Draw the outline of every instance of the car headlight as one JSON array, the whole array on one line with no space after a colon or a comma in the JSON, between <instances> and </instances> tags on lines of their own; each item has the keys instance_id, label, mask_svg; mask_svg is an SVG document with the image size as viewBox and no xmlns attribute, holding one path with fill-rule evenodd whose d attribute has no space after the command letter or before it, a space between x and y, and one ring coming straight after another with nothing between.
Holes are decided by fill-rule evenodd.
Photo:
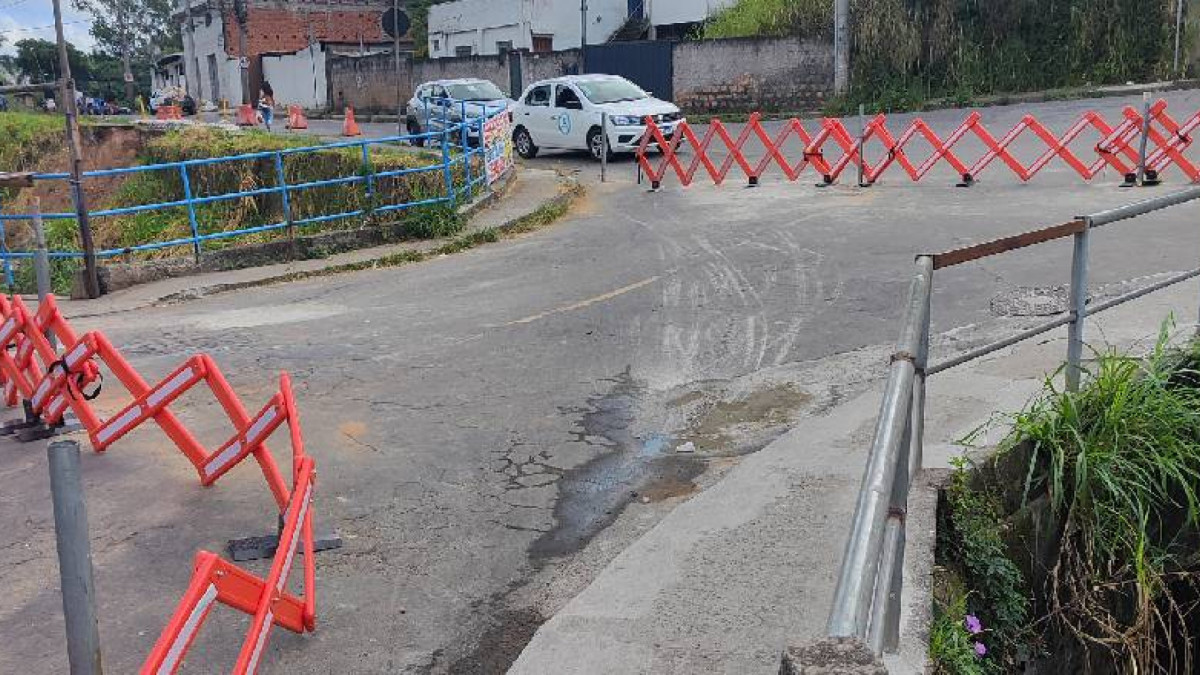
<instances>
[{"instance_id":1,"label":"car headlight","mask_svg":"<svg viewBox=\"0 0 1200 675\"><path fill-rule=\"evenodd\" d=\"M642 124L642 118L638 116L624 116L618 115L611 117L611 121L614 125L621 126L637 126Z\"/></svg>"}]
</instances>

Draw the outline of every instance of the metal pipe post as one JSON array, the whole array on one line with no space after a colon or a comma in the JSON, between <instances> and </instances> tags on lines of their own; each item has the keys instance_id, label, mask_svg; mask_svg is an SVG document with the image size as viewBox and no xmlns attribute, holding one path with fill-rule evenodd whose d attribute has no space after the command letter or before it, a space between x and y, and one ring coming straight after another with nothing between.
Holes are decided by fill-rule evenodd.
<instances>
[{"instance_id":1,"label":"metal pipe post","mask_svg":"<svg viewBox=\"0 0 1200 675\"><path fill-rule=\"evenodd\" d=\"M392 10L393 26L392 24L396 100L397 128L397 135L404 135L405 131L404 114L404 103L402 95L400 65L401 65L399 21L400 13L399 0L392 0Z\"/></svg>"},{"instance_id":2,"label":"metal pipe post","mask_svg":"<svg viewBox=\"0 0 1200 675\"><path fill-rule=\"evenodd\" d=\"M1070 305L1072 320L1068 328L1068 348L1066 378L1067 390L1073 392L1078 391L1082 368L1081 363L1084 344L1084 324L1087 316L1088 280L1088 229L1075 235L1071 270Z\"/></svg>"},{"instance_id":3,"label":"metal pipe post","mask_svg":"<svg viewBox=\"0 0 1200 675\"><path fill-rule=\"evenodd\" d=\"M277 182L280 188L283 215L287 226L288 236L292 243L293 249L293 254L295 254L295 231L290 203L290 197L284 167L282 153L276 152L274 157ZM364 150L366 146L364 143Z\"/></svg>"},{"instance_id":4,"label":"metal pipe post","mask_svg":"<svg viewBox=\"0 0 1200 675\"><path fill-rule=\"evenodd\" d=\"M453 183L453 179L450 155L450 149L449 132L443 123L443 129L441 134L442 158L446 196L451 206L455 206L456 202L456 198Z\"/></svg>"},{"instance_id":5,"label":"metal pipe post","mask_svg":"<svg viewBox=\"0 0 1200 675\"><path fill-rule=\"evenodd\" d=\"M1150 92L1144 92L1142 112L1143 120L1141 131L1141 137L1139 143L1139 157L1135 183L1139 185L1143 185L1146 174L1146 164L1148 140L1148 135L1151 123L1150 114Z\"/></svg>"},{"instance_id":6,"label":"metal pipe post","mask_svg":"<svg viewBox=\"0 0 1200 675\"><path fill-rule=\"evenodd\" d=\"M851 530L843 559L828 625L829 635L840 637L866 637L873 600L876 574L884 546L890 503L902 448L907 442L906 432L910 423L916 355L920 350L931 288L933 261L931 255L917 258L917 272L911 285L905 313L905 322L894 353L870 453L859 492Z\"/></svg>"},{"instance_id":7,"label":"metal pipe post","mask_svg":"<svg viewBox=\"0 0 1200 675\"><path fill-rule=\"evenodd\" d=\"M68 655L71 675L101 675L103 671L95 601L95 593L85 500L80 469L80 456L78 443L71 441L54 441L48 447L49 470L67 641Z\"/></svg>"},{"instance_id":8,"label":"metal pipe post","mask_svg":"<svg viewBox=\"0 0 1200 675\"><path fill-rule=\"evenodd\" d=\"M858 183L859 187L867 187L864 182L865 176L865 150L866 134L865 111L865 105L860 103L858 112L860 129L859 142L857 150L858 160Z\"/></svg>"},{"instance_id":9,"label":"metal pipe post","mask_svg":"<svg viewBox=\"0 0 1200 675\"><path fill-rule=\"evenodd\" d=\"M34 262L37 292L40 303L52 292L48 251L41 213L40 198L34 195L31 206L33 213L32 225L35 237L35 251Z\"/></svg>"},{"instance_id":10,"label":"metal pipe post","mask_svg":"<svg viewBox=\"0 0 1200 675\"><path fill-rule=\"evenodd\" d=\"M608 138L608 112L601 112L601 182L606 182L609 143Z\"/></svg>"},{"instance_id":11,"label":"metal pipe post","mask_svg":"<svg viewBox=\"0 0 1200 675\"><path fill-rule=\"evenodd\" d=\"M184 194L187 205L190 229L192 233L194 258L198 265L201 258L201 243L192 191L190 183L190 179L186 164L181 163L179 166Z\"/></svg>"}]
</instances>

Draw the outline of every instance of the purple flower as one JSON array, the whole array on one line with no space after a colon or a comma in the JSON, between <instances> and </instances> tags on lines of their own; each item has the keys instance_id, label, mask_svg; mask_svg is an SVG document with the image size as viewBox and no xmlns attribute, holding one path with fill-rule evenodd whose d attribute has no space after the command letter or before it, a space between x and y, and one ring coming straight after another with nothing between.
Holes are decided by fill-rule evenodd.
<instances>
[{"instance_id":1,"label":"purple flower","mask_svg":"<svg viewBox=\"0 0 1200 675\"><path fill-rule=\"evenodd\" d=\"M981 621L975 615L965 615L965 627L971 635L979 634L983 629Z\"/></svg>"},{"instance_id":2,"label":"purple flower","mask_svg":"<svg viewBox=\"0 0 1200 675\"><path fill-rule=\"evenodd\" d=\"M984 644L980 642L974 642L974 652L976 656L981 658L986 655L988 650Z\"/></svg>"}]
</instances>

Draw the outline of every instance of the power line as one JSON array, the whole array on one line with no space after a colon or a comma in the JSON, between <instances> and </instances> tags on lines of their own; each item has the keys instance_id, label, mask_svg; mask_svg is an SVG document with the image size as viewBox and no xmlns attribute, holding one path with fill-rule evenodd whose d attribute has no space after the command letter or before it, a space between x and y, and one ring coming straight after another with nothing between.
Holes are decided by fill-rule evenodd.
<instances>
[{"instance_id":1,"label":"power line","mask_svg":"<svg viewBox=\"0 0 1200 675\"><path fill-rule=\"evenodd\" d=\"M19 32L32 32L50 29L55 29L55 25L53 24L35 27L23 27L0 30L0 34L5 34ZM63 26L78 24L88 22L84 19L79 20L63 22Z\"/></svg>"}]
</instances>

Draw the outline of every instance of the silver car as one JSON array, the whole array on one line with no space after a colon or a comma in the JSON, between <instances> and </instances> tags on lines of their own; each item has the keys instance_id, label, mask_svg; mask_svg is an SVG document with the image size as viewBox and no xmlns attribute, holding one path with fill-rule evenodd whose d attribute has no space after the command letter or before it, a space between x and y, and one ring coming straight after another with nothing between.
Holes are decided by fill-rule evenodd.
<instances>
[{"instance_id":1,"label":"silver car","mask_svg":"<svg viewBox=\"0 0 1200 675\"><path fill-rule=\"evenodd\" d=\"M446 126L458 125L465 115L468 121L477 120L486 115L490 117L501 111L510 115L514 103L492 82L480 79L454 79L427 82L417 87L406 108L406 126L408 133L414 135L431 132L440 132ZM478 144L481 125L473 124L468 127L467 138L471 144ZM423 145L425 139L415 139L414 144Z\"/></svg>"}]
</instances>

